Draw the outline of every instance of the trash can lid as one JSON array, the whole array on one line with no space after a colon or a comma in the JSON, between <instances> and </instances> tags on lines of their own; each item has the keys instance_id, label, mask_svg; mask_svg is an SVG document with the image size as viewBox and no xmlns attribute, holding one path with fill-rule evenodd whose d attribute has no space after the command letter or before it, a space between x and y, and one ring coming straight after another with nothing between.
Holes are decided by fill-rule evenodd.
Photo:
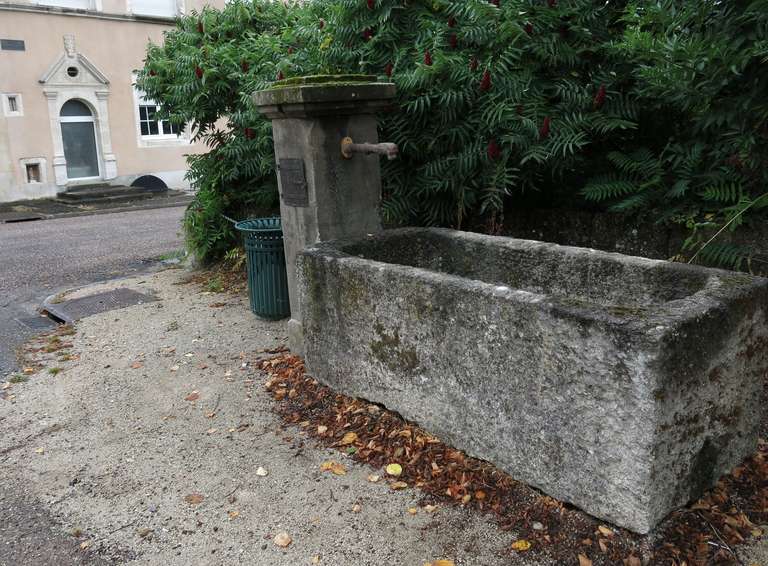
<instances>
[{"instance_id":1,"label":"trash can lid","mask_svg":"<svg viewBox=\"0 0 768 566\"><path fill-rule=\"evenodd\" d=\"M281 217L277 217L261 218L249 219L241 221L235 224L236 229L243 232L254 233L281 230Z\"/></svg>"}]
</instances>

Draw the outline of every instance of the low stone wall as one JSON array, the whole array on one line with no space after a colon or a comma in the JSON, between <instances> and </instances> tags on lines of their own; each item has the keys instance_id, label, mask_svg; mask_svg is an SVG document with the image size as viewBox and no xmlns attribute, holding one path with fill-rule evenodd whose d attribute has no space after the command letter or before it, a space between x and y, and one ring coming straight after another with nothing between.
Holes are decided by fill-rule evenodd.
<instances>
[{"instance_id":1,"label":"low stone wall","mask_svg":"<svg viewBox=\"0 0 768 566\"><path fill-rule=\"evenodd\" d=\"M645 534L670 511L696 497L756 449L762 374L768 364L768 280L722 271L542 243L436 229L402 229L358 242L318 244L299 255L298 277L309 373L344 393L380 402L472 455L492 461L514 477L619 525Z\"/></svg>"}]
</instances>

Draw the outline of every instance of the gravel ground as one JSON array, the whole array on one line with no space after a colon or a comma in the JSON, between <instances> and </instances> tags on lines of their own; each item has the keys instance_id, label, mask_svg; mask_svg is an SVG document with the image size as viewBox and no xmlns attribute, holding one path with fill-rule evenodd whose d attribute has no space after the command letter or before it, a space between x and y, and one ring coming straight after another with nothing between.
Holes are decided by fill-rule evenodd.
<instances>
[{"instance_id":1,"label":"gravel ground","mask_svg":"<svg viewBox=\"0 0 768 566\"><path fill-rule=\"evenodd\" d=\"M80 360L64 362L49 359L46 364L63 368L56 376L45 370L3 392L7 398L0 402L0 419L5 433L0 440L0 473L3 480L0 501L6 509L23 500L50 515L41 521L51 530L45 543L26 544L16 528L15 540L0 540L0 564L80 564L77 552L70 561L47 562L31 558L60 543L76 549L93 564L194 565L241 564L275 566L319 563L337 566L420 565L443 557L461 566L483 566L532 563L506 553L515 534L501 531L486 518L458 508L442 508L428 515L418 504L418 490L391 491L383 482L371 483L366 478L371 471L339 453L318 446L294 429L282 430L262 383L266 379L246 362L256 350L278 346L285 341L285 323L259 321L251 314L244 299L202 292L196 285L178 285L188 275L180 269L92 287L90 293L122 286L157 294L161 301L85 318L79 323L71 352ZM332 459L344 464L349 472L340 477L320 470L321 462ZM286 549L273 544L273 536L286 531L293 541ZM259 465L269 473L262 477L255 473Z\"/></svg>"}]
</instances>

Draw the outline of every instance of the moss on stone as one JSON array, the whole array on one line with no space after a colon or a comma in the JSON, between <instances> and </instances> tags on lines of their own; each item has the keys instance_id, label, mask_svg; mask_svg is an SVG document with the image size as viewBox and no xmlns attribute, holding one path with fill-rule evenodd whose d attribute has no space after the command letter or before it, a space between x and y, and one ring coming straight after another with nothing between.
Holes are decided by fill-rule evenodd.
<instances>
[{"instance_id":1,"label":"moss on stone","mask_svg":"<svg viewBox=\"0 0 768 566\"><path fill-rule=\"evenodd\" d=\"M372 75L354 74L342 74L338 75L317 75L289 78L274 82L270 88L275 89L300 86L355 85L362 83L371 83L377 81L377 77Z\"/></svg>"}]
</instances>

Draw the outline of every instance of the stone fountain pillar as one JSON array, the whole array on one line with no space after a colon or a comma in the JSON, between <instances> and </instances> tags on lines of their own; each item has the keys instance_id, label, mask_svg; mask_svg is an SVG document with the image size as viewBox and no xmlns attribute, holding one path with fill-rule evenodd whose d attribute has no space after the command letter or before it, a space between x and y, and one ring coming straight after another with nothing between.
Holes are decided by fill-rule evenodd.
<instances>
[{"instance_id":1,"label":"stone fountain pillar","mask_svg":"<svg viewBox=\"0 0 768 566\"><path fill-rule=\"evenodd\" d=\"M294 352L303 354L302 318L296 282L296 256L302 249L321 241L351 238L355 239L381 231L380 213L381 183L379 156L371 153L384 153L392 160L397 150L392 144L378 144L376 112L387 106L395 95L395 84L377 83L373 76L317 76L279 81L272 88L254 93L253 99L260 112L272 120L286 258L291 311L289 326L289 345Z\"/></svg>"}]
</instances>

